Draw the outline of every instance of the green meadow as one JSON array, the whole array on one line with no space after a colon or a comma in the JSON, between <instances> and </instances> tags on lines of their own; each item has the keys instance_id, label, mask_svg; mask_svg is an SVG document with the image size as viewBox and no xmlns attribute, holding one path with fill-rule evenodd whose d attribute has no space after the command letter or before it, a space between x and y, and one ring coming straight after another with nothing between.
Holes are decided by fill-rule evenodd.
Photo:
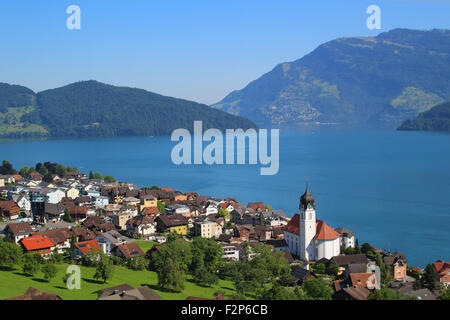
<instances>
[{"instance_id":1,"label":"green meadow","mask_svg":"<svg viewBox=\"0 0 450 320\"><path fill-rule=\"evenodd\" d=\"M0 270L0 300L24 294L28 287L33 287L45 291L59 295L63 300L93 300L97 299L97 291L102 289L127 283L134 287L139 287L145 285L149 286L153 290L161 296L163 300L183 300L190 296L205 298L212 298L218 290L222 291L229 295L233 294L234 288L232 282L220 280L217 286L211 287L203 287L192 282L190 275L186 276L185 287L184 291L180 293L168 292L159 289L157 275L156 273L148 270L140 271L135 271L122 267L115 267L112 279L105 283L93 279L95 272L95 268L91 268L80 266L81 272L81 289L77 290L71 290L67 289L62 279L65 274L68 264L57 265L58 273L56 277L49 282L45 281L42 273L40 272L35 276L29 276L22 274L21 270Z\"/></svg>"}]
</instances>

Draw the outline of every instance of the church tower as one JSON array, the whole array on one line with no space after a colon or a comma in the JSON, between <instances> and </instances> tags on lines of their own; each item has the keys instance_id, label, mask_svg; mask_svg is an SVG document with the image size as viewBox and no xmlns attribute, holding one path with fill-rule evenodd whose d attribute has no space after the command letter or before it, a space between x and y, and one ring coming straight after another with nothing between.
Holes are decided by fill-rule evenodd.
<instances>
[{"instance_id":1,"label":"church tower","mask_svg":"<svg viewBox=\"0 0 450 320\"><path fill-rule=\"evenodd\" d=\"M315 201L313 195L309 191L307 186L304 194L300 198L300 203L299 207L300 211L300 242L299 246L300 252L300 258L304 260L315 261L315 243L314 238L316 234L316 208Z\"/></svg>"}]
</instances>

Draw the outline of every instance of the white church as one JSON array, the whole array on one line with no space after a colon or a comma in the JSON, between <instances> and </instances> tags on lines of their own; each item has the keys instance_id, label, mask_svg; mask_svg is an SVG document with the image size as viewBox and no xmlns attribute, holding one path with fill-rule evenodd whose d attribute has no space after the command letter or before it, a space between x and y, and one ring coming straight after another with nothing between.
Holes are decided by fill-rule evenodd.
<instances>
[{"instance_id":1,"label":"white church","mask_svg":"<svg viewBox=\"0 0 450 320\"><path fill-rule=\"evenodd\" d=\"M321 220L316 219L316 204L313 196L309 191L307 186L305 193L300 198L300 214L295 214L285 228L284 234L284 238L288 245L289 250L292 254L297 256L304 261L317 261L323 258L329 259L340 254L341 234Z\"/></svg>"}]
</instances>

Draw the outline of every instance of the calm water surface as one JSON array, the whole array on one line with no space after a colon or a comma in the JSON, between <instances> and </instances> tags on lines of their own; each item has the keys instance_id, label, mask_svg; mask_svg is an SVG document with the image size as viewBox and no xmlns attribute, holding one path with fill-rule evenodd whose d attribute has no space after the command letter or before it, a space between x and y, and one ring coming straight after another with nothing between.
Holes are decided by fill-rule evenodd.
<instances>
[{"instance_id":1,"label":"calm water surface","mask_svg":"<svg viewBox=\"0 0 450 320\"><path fill-rule=\"evenodd\" d=\"M343 226L354 230L360 243L369 242L376 247L404 252L410 263L421 267L438 259L450 261L450 135L417 132L373 131L304 133L282 130L280 140L280 170L276 176L259 176L259 165L211 166L204 165L178 166L172 164L170 154L175 143L170 141L170 137L150 137L79 140L64 140L0 142L0 158L10 160L16 168L41 162L50 161L78 167L83 171L91 171L114 176L117 180L132 182L142 187L155 185L172 187L184 191L196 191L204 195L220 197L235 197L242 202L263 201L291 216L298 211L298 201L305 188L305 179L309 180L310 189L316 199L318 217L334 227Z\"/></svg>"}]
</instances>

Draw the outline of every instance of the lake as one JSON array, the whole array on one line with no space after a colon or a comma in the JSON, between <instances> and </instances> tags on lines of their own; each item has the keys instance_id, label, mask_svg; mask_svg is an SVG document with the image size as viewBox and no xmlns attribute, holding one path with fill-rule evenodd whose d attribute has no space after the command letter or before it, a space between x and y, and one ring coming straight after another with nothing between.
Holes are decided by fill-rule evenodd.
<instances>
[{"instance_id":1,"label":"lake","mask_svg":"<svg viewBox=\"0 0 450 320\"><path fill-rule=\"evenodd\" d=\"M140 186L168 186L184 191L196 191L203 195L219 197L235 197L243 203L262 201L276 209L282 209L289 217L298 211L299 196L304 192L306 178L316 201L318 218L324 220L333 227L344 226L354 231L360 243L368 242L376 247L405 253L410 264L422 267L438 259L450 261L450 135L418 132L380 131L348 131L332 132L323 130L315 132L280 131L280 172L273 176L260 176L260 165L189 165L175 166L171 161L171 150L176 143L170 141L170 137L146 137L101 139L0 142L0 158L10 160L16 169L39 162L51 161L78 167L85 172L91 171L113 176L120 181L132 182Z\"/></svg>"}]
</instances>

